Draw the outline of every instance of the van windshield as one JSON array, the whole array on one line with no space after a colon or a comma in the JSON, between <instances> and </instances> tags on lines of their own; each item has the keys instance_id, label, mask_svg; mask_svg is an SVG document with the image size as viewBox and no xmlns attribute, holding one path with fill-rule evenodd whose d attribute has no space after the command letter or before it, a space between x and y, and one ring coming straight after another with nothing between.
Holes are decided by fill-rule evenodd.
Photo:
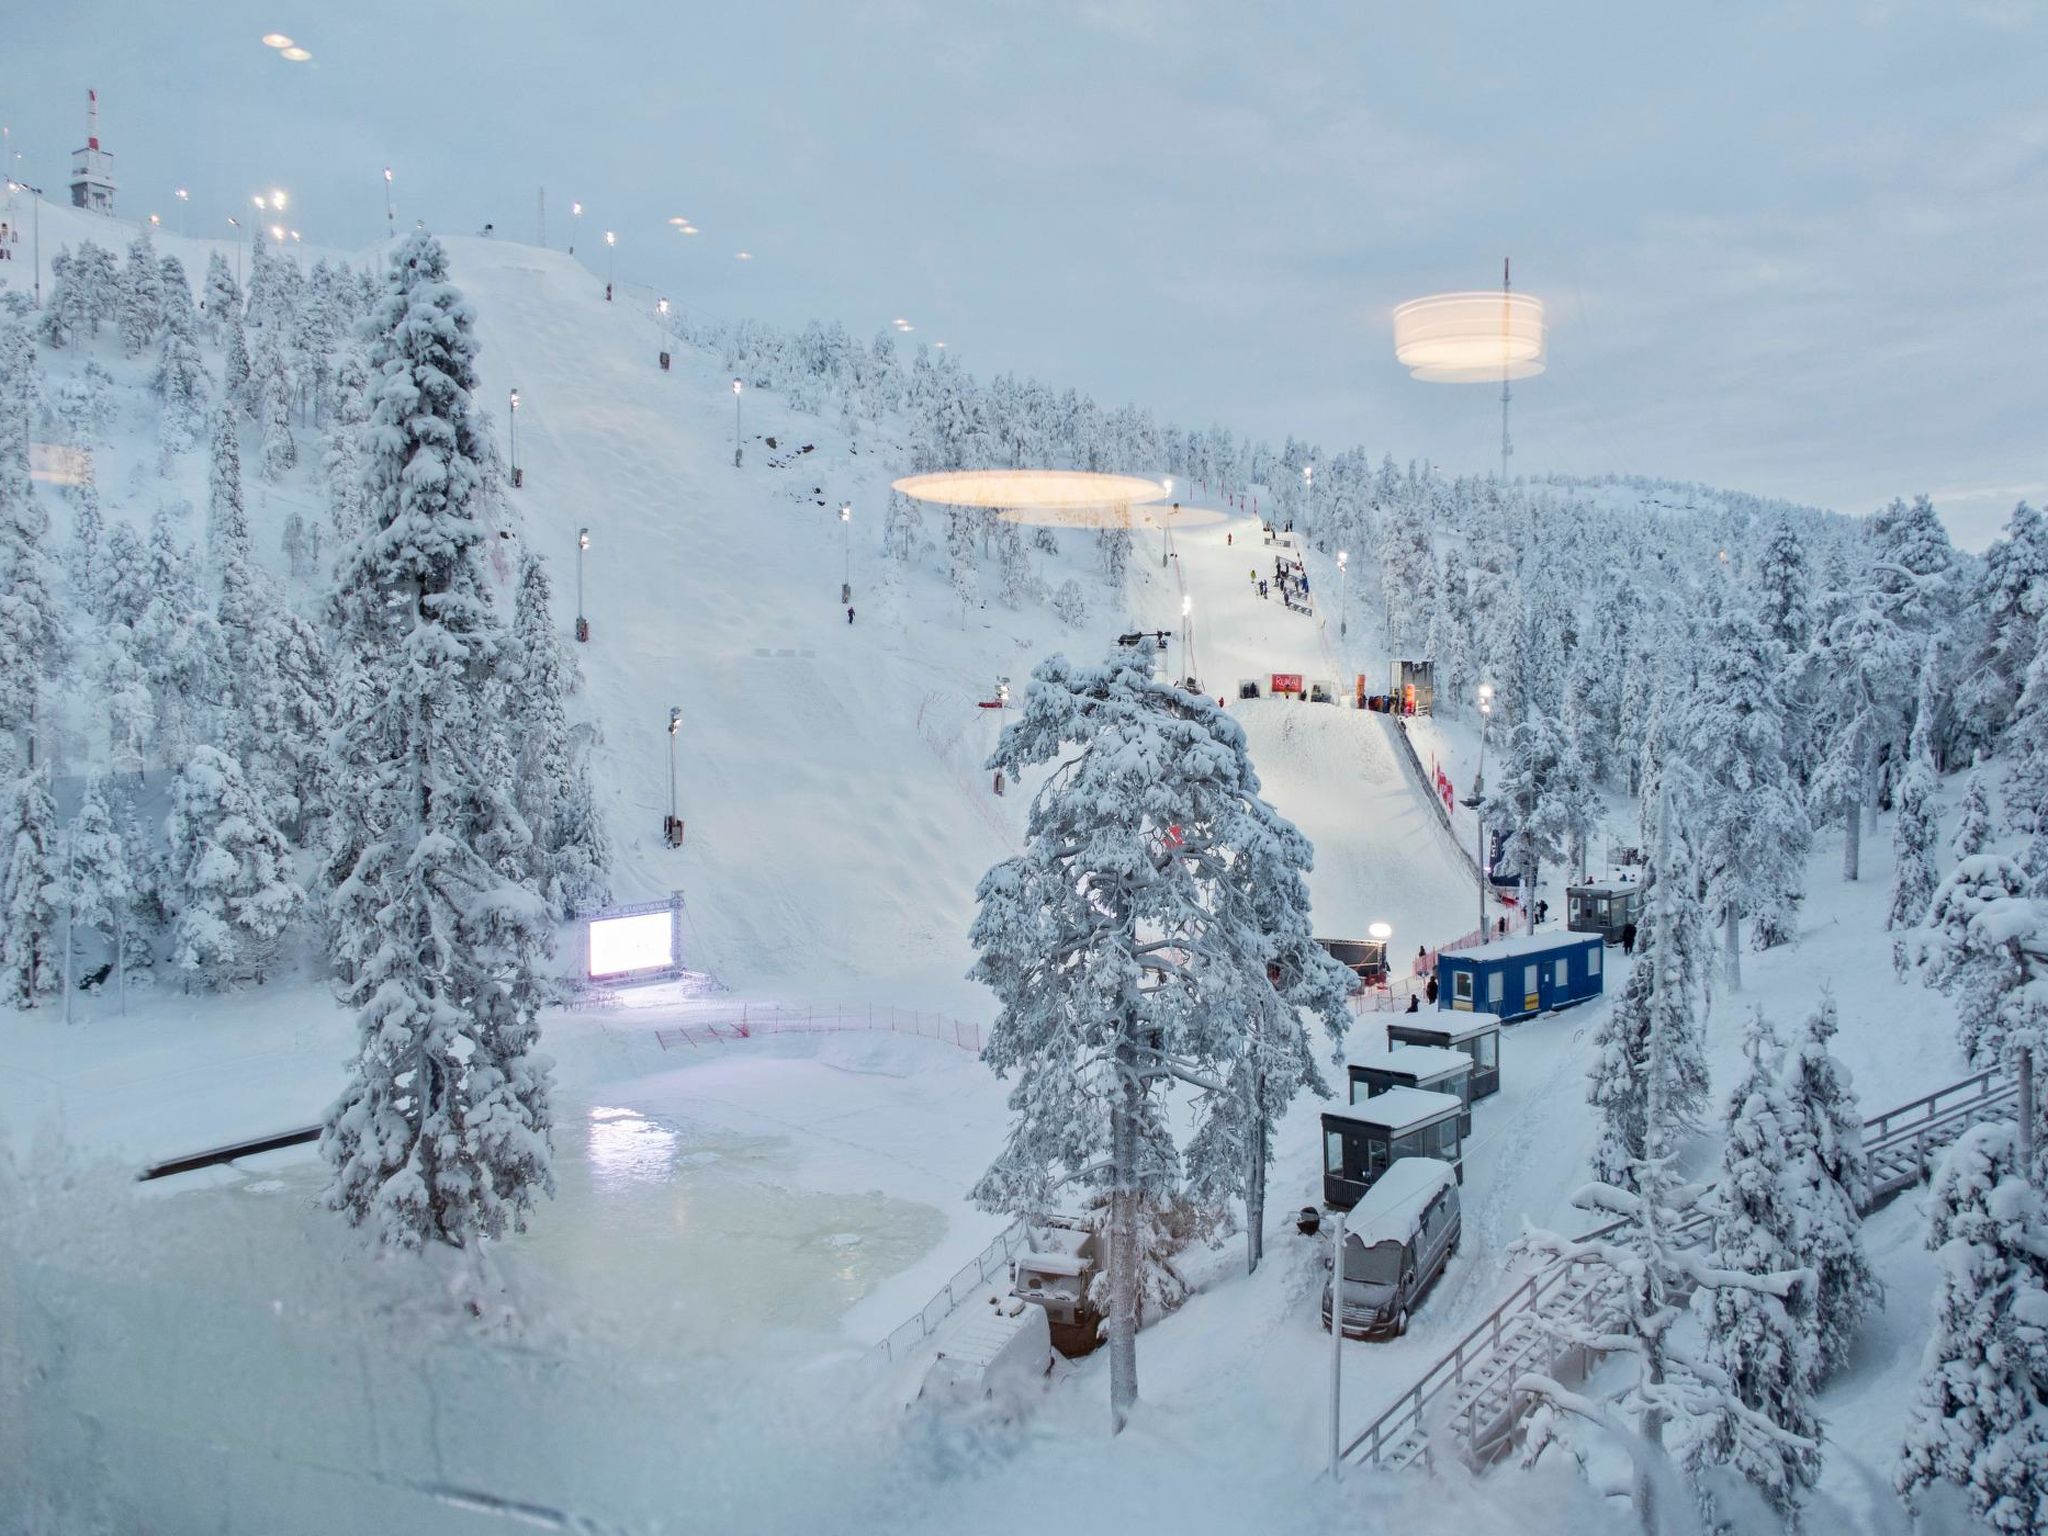
<instances>
[{"instance_id":1,"label":"van windshield","mask_svg":"<svg viewBox=\"0 0 2048 1536\"><path fill-rule=\"evenodd\" d=\"M1382 1285L1393 1285L1398 1281L1403 1253L1402 1245L1391 1240L1379 1243L1370 1248L1354 1243L1346 1243L1345 1276L1348 1281Z\"/></svg>"}]
</instances>

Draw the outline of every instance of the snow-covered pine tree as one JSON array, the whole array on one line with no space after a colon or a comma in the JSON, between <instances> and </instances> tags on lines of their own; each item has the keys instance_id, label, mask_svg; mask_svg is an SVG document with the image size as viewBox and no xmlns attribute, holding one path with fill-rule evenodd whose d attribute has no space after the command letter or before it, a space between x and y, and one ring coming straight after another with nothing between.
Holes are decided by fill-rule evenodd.
<instances>
[{"instance_id":1,"label":"snow-covered pine tree","mask_svg":"<svg viewBox=\"0 0 2048 1536\"><path fill-rule=\"evenodd\" d=\"M1341 998L1349 976L1311 940L1304 875L1313 857L1305 839L1261 799L1241 728L1212 702L1154 679L1151 648L1142 646L1086 667L1054 655L1037 667L1018 719L1006 727L987 766L1010 773L1057 763L1030 805L1025 851L993 867L981 882L972 940L980 956L972 975L994 991L1000 1008L983 1056L1001 1076L1015 1075L1007 1145L974 1191L987 1207L1044 1211L1067 1183L1109 1192L1111 1419L1120 1427L1136 1397L1137 1203L1175 1191L1182 1163L1162 1094L1175 1081L1201 1089L1188 1167L1205 1187L1258 1193L1271 1125L1299 1089L1323 1090L1297 1010ZM1333 1039L1341 1040L1346 1018L1340 1003L1323 1016Z\"/></svg>"},{"instance_id":2,"label":"snow-covered pine tree","mask_svg":"<svg viewBox=\"0 0 2048 1536\"><path fill-rule=\"evenodd\" d=\"M104 623L133 624L143 611L147 595L147 553L141 539L127 522L116 522L105 540L96 585L87 594L90 611Z\"/></svg>"},{"instance_id":3,"label":"snow-covered pine tree","mask_svg":"<svg viewBox=\"0 0 2048 1536\"><path fill-rule=\"evenodd\" d=\"M218 582L236 560L246 561L249 533L246 519L238 418L232 405L224 398L213 414L209 476L209 495L205 532L205 552L212 580Z\"/></svg>"},{"instance_id":4,"label":"snow-covered pine tree","mask_svg":"<svg viewBox=\"0 0 2048 1536\"><path fill-rule=\"evenodd\" d=\"M1956 1001L1960 1042L1971 1063L1980 1069L2003 1065L2028 1074L2041 1051L2048 1026L2048 909L2029 896L2029 876L2018 863L2002 855L1985 853L1962 860L1937 889L1927 914L1919 956L1926 984L1952 994Z\"/></svg>"},{"instance_id":5,"label":"snow-covered pine tree","mask_svg":"<svg viewBox=\"0 0 2048 1536\"><path fill-rule=\"evenodd\" d=\"M1730 591L1709 619L1681 732L1683 752L1700 788L1692 817L1705 884L1709 918L1723 931L1723 974L1730 989L1740 989L1741 920L1770 914L1773 928L1790 926L1784 915L1800 898L1810 825L1795 788L1785 745L1786 709L1778 688L1785 659L1739 592Z\"/></svg>"},{"instance_id":6,"label":"snow-covered pine tree","mask_svg":"<svg viewBox=\"0 0 2048 1536\"><path fill-rule=\"evenodd\" d=\"M216 249L209 256L201 303L207 335L221 338L226 334L228 317L233 316L239 321L242 304L242 296L231 273L229 263Z\"/></svg>"},{"instance_id":7,"label":"snow-covered pine tree","mask_svg":"<svg viewBox=\"0 0 2048 1536\"><path fill-rule=\"evenodd\" d=\"M107 801L104 783L97 773L88 778L66 836L66 868L69 903L69 939L75 962L79 929L100 937L118 970L123 967L122 943L128 924L128 908L133 896L129 859Z\"/></svg>"},{"instance_id":8,"label":"snow-covered pine tree","mask_svg":"<svg viewBox=\"0 0 2048 1536\"><path fill-rule=\"evenodd\" d=\"M1711 1411L1687 1444L1686 1465L1697 1484L1710 1467L1729 1467L1755 1487L1779 1516L1793 1519L1801 1491L1812 1486L1819 1472L1819 1424L1812 1401L1816 1374L1811 1359L1816 1288L1803 1286L1784 1296L1739 1286L1700 1290L1693 1299L1708 1358L1728 1379L1733 1395L1741 1404L1809 1444L1744 1434L1744 1424L1723 1409ZM1762 1275L1796 1270L1805 1262L1801 1213L1788 1153L1798 1117L1779 1083L1780 1043L1759 1006L1752 1014L1744 1037L1745 1072L1731 1095L1718 1180L1710 1197L1712 1217L1709 1263L1719 1269Z\"/></svg>"},{"instance_id":9,"label":"snow-covered pine tree","mask_svg":"<svg viewBox=\"0 0 2048 1536\"><path fill-rule=\"evenodd\" d=\"M1568 749L1551 714L1534 711L1511 729L1498 778L1490 785L1481 810L1487 824L1507 832L1501 856L1507 867L1522 871L1524 904L1530 931L1534 931L1536 897L1542 864L1570 863L1582 849L1597 806L1588 773Z\"/></svg>"},{"instance_id":10,"label":"snow-covered pine tree","mask_svg":"<svg viewBox=\"0 0 2048 1536\"><path fill-rule=\"evenodd\" d=\"M167 325L162 332L152 386L161 400L160 441L165 455L186 452L196 444L204 419L212 384L191 334L180 327Z\"/></svg>"},{"instance_id":11,"label":"snow-covered pine tree","mask_svg":"<svg viewBox=\"0 0 2048 1536\"><path fill-rule=\"evenodd\" d=\"M1129 529L1121 525L1097 529L1097 562L1105 583L1120 600L1132 550L1132 537Z\"/></svg>"},{"instance_id":12,"label":"snow-covered pine tree","mask_svg":"<svg viewBox=\"0 0 2048 1536\"><path fill-rule=\"evenodd\" d=\"M165 327L178 329L195 338L200 330L189 279L182 263L175 255L164 255L159 260L162 288L162 322Z\"/></svg>"},{"instance_id":13,"label":"snow-covered pine tree","mask_svg":"<svg viewBox=\"0 0 2048 1536\"><path fill-rule=\"evenodd\" d=\"M97 680L100 710L106 720L110 764L115 772L141 776L146 768L148 748L155 732L156 708L144 669L136 656L134 634L126 622L110 622L106 628L100 652L100 665Z\"/></svg>"},{"instance_id":14,"label":"snow-covered pine tree","mask_svg":"<svg viewBox=\"0 0 2048 1536\"><path fill-rule=\"evenodd\" d=\"M1923 681L1923 703L1910 738L1908 765L1899 783L1896 799L1897 813L1893 831L1894 877L1886 928L1898 930L1916 927L1924 920L1938 882L1934 861L1939 832L1938 785L1930 754L1934 712L1928 689ZM1902 976L1906 965L1904 946L1895 945L1895 968Z\"/></svg>"},{"instance_id":15,"label":"snow-covered pine tree","mask_svg":"<svg viewBox=\"0 0 2048 1536\"><path fill-rule=\"evenodd\" d=\"M1939 1481L1963 1490L1972 1512L1994 1532L2036 1536L2048 1506L2048 1345L2044 1345L2044 1319L2048 1319L2048 1215L2037 1179L2024 1165L2013 1124L1995 1121L1966 1131L1943 1158L1932 1185L1928 1241L1940 1265L1933 1320L1897 1471L1896 1486L1907 1498Z\"/></svg>"},{"instance_id":16,"label":"snow-covered pine tree","mask_svg":"<svg viewBox=\"0 0 2048 1536\"><path fill-rule=\"evenodd\" d=\"M1086 620L1088 612L1087 601L1078 582L1072 578L1066 578L1057 589L1053 595L1052 606L1057 617L1067 628L1079 628Z\"/></svg>"},{"instance_id":17,"label":"snow-covered pine tree","mask_svg":"<svg viewBox=\"0 0 2048 1536\"><path fill-rule=\"evenodd\" d=\"M177 760L187 746L208 734L210 712L222 689L219 629L212 612L201 600L188 551L180 545L173 531L173 507L161 503L153 515L148 544L142 609L133 624L137 658L143 663L156 697L159 720L157 732L167 758Z\"/></svg>"},{"instance_id":18,"label":"snow-covered pine tree","mask_svg":"<svg viewBox=\"0 0 2048 1536\"><path fill-rule=\"evenodd\" d=\"M1785 1076L1785 1097L1792 1115L1786 1131L1787 1176L1800 1223L1797 1253L1817 1272L1813 1322L1814 1346L1810 1359L1816 1389L1846 1363L1852 1342L1868 1310L1882 1303L1883 1289L1868 1261L1861 1236L1862 1211L1871 1197L1862 1138L1864 1120L1848 1069L1830 1053L1829 1044L1839 1028L1834 998L1825 994L1806 1024Z\"/></svg>"},{"instance_id":19,"label":"snow-covered pine tree","mask_svg":"<svg viewBox=\"0 0 2048 1536\"><path fill-rule=\"evenodd\" d=\"M340 563L338 608L353 678L335 747L351 838L330 904L343 999L358 1010L359 1045L343 1092L326 1114L320 1150L333 1171L326 1202L389 1245L416 1248L431 1239L464 1249L523 1224L538 1194L551 1193L549 1063L534 1054L541 963L550 939L546 903L493 869L477 844L499 809L473 777L491 747L480 703L500 664L500 644L483 578L480 493L489 447L476 406L474 311L449 281L444 249L422 230L392 251L384 294L365 326L372 344L370 414L364 436L367 525Z\"/></svg>"},{"instance_id":20,"label":"snow-covered pine tree","mask_svg":"<svg viewBox=\"0 0 2048 1536\"><path fill-rule=\"evenodd\" d=\"M1971 642L1953 692L1959 750L1976 755L1988 752L2006 730L2037 649L2039 620L2048 608L2048 522L2024 500L2017 505L2002 536L1987 549L1974 600L1959 618Z\"/></svg>"},{"instance_id":21,"label":"snow-covered pine tree","mask_svg":"<svg viewBox=\"0 0 2048 1536\"><path fill-rule=\"evenodd\" d=\"M1815 579L1801 537L1784 516L1774 518L1759 554L1754 576L1760 605L1758 617L1768 637L1778 645L1782 655L1788 658L1802 654L1810 643L1812 623L1810 604Z\"/></svg>"},{"instance_id":22,"label":"snow-covered pine tree","mask_svg":"<svg viewBox=\"0 0 2048 1536\"><path fill-rule=\"evenodd\" d=\"M18 1008L34 1008L38 997L56 989L62 976L59 952L59 914L63 899L62 874L48 765L45 761L15 775L0 806L0 1001Z\"/></svg>"},{"instance_id":23,"label":"snow-covered pine tree","mask_svg":"<svg viewBox=\"0 0 2048 1536\"><path fill-rule=\"evenodd\" d=\"M1989 804L1988 787L1982 762L1972 768L1967 780L1963 799L1949 845L1950 854L1959 861L1983 851L1995 833Z\"/></svg>"},{"instance_id":24,"label":"snow-covered pine tree","mask_svg":"<svg viewBox=\"0 0 2048 1536\"><path fill-rule=\"evenodd\" d=\"M88 462L77 482L67 488L72 505L72 541L67 564L72 591L90 608L100 575L102 537L104 530L96 478Z\"/></svg>"},{"instance_id":25,"label":"snow-covered pine tree","mask_svg":"<svg viewBox=\"0 0 2048 1536\"><path fill-rule=\"evenodd\" d=\"M146 226L138 231L128 247L126 263L121 275L117 311L124 349L131 356L140 356L154 343L163 324L164 296L160 264Z\"/></svg>"},{"instance_id":26,"label":"snow-covered pine tree","mask_svg":"<svg viewBox=\"0 0 2048 1536\"><path fill-rule=\"evenodd\" d=\"M261 980L305 897L292 875L290 848L234 759L210 746L194 746L178 770L165 823L167 858L162 895L171 918L171 959L190 978L211 989L252 977Z\"/></svg>"},{"instance_id":27,"label":"snow-covered pine tree","mask_svg":"<svg viewBox=\"0 0 2048 1536\"><path fill-rule=\"evenodd\" d=\"M1592 1161L1595 1180L1628 1189L1645 1154L1652 1036L1661 1037L1662 1047L1656 1058L1671 1075L1659 1095L1677 1130L1695 1128L1706 1109L1709 1083L1702 1040L1706 1002L1706 935L1693 864L1678 831L1666 827L1658 836L1646 876L1645 897L1630 974L1622 996L1594 1027L1595 1064L1589 1073L1588 1101L1598 1113L1599 1130Z\"/></svg>"}]
</instances>

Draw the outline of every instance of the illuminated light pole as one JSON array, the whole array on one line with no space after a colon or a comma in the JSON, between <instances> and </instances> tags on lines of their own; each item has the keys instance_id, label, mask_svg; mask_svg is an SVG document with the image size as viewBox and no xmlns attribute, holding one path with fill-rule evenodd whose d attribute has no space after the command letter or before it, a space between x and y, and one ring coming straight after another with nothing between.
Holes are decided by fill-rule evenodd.
<instances>
[{"instance_id":1,"label":"illuminated light pole","mask_svg":"<svg viewBox=\"0 0 2048 1536\"><path fill-rule=\"evenodd\" d=\"M579 643L587 643L589 636L589 626L584 611L584 556L590 544L588 526L579 529L578 535L577 578L577 607L576 636Z\"/></svg>"},{"instance_id":2,"label":"illuminated light pole","mask_svg":"<svg viewBox=\"0 0 2048 1536\"><path fill-rule=\"evenodd\" d=\"M1313 505L1313 464L1303 466L1306 507L1304 514L1304 524L1313 525L1312 509Z\"/></svg>"},{"instance_id":3,"label":"illuminated light pole","mask_svg":"<svg viewBox=\"0 0 2048 1536\"><path fill-rule=\"evenodd\" d=\"M741 432L741 397L743 389L742 381L735 377L732 381L732 388L735 398L735 438L734 467L740 467L742 461Z\"/></svg>"},{"instance_id":4,"label":"illuminated light pole","mask_svg":"<svg viewBox=\"0 0 2048 1536\"><path fill-rule=\"evenodd\" d=\"M395 240L395 204L393 186L393 170L388 166L383 169L383 178L386 190L385 198L388 236Z\"/></svg>"},{"instance_id":5,"label":"illuminated light pole","mask_svg":"<svg viewBox=\"0 0 2048 1536\"><path fill-rule=\"evenodd\" d=\"M10 179L7 184L9 189L28 192L32 198L33 246L32 257L34 265L33 283L34 301L37 308L41 307L40 224L40 202L43 195L42 189L17 179Z\"/></svg>"},{"instance_id":6,"label":"illuminated light pole","mask_svg":"<svg viewBox=\"0 0 2048 1536\"><path fill-rule=\"evenodd\" d=\"M1181 600L1181 636L1184 683L1191 684L1196 680L1196 668L1194 662L1192 612L1192 596L1184 593Z\"/></svg>"},{"instance_id":7,"label":"illuminated light pole","mask_svg":"<svg viewBox=\"0 0 2048 1536\"><path fill-rule=\"evenodd\" d=\"M668 318L670 311L669 301L664 296L657 301L657 324L660 337L664 344L659 351L659 366L664 371L669 371L671 364L671 355L666 343L668 339Z\"/></svg>"},{"instance_id":8,"label":"illuminated light pole","mask_svg":"<svg viewBox=\"0 0 2048 1536\"><path fill-rule=\"evenodd\" d=\"M1491 684L1481 683L1478 692L1481 726L1479 765L1475 776L1470 804L1474 810L1477 827L1476 863L1479 876L1479 926L1481 942L1485 940L1486 920L1485 894L1488 876L1485 855L1485 823L1479 809L1484 795L1484 761L1487 733L1493 706L1494 691Z\"/></svg>"},{"instance_id":9,"label":"illuminated light pole","mask_svg":"<svg viewBox=\"0 0 2048 1536\"><path fill-rule=\"evenodd\" d=\"M1340 550L1336 556L1340 574L1340 639L1348 633L1348 551Z\"/></svg>"},{"instance_id":10,"label":"illuminated light pole","mask_svg":"<svg viewBox=\"0 0 2048 1536\"><path fill-rule=\"evenodd\" d=\"M189 203L189 189L180 187L175 190L174 195L179 203L179 232L181 239L186 237L187 231L187 210Z\"/></svg>"},{"instance_id":11,"label":"illuminated light pole","mask_svg":"<svg viewBox=\"0 0 2048 1536\"><path fill-rule=\"evenodd\" d=\"M580 220L583 210L583 205L578 201L572 201L571 209L572 215L572 224L570 242L568 249L568 254L574 255L576 234L580 226Z\"/></svg>"},{"instance_id":12,"label":"illuminated light pole","mask_svg":"<svg viewBox=\"0 0 2048 1536\"><path fill-rule=\"evenodd\" d=\"M517 461L516 442L516 427L520 398L519 390L515 387L509 392L508 445L512 483L515 488L523 487L523 472Z\"/></svg>"},{"instance_id":13,"label":"illuminated light pole","mask_svg":"<svg viewBox=\"0 0 2048 1536\"><path fill-rule=\"evenodd\" d=\"M606 300L610 303L613 295L615 232L607 229L604 236L607 249L607 271Z\"/></svg>"},{"instance_id":14,"label":"illuminated light pole","mask_svg":"<svg viewBox=\"0 0 2048 1536\"><path fill-rule=\"evenodd\" d=\"M669 750L670 806L665 829L665 839L672 848L681 842L681 826L677 813L676 744L682 715L681 707L670 707L668 723Z\"/></svg>"},{"instance_id":15,"label":"illuminated light pole","mask_svg":"<svg viewBox=\"0 0 2048 1536\"><path fill-rule=\"evenodd\" d=\"M1164 516L1161 520L1162 534L1162 569L1168 568L1169 560L1170 538L1170 525ZM1163 478L1162 484L1169 499L1173 489L1173 480L1171 476Z\"/></svg>"},{"instance_id":16,"label":"illuminated light pole","mask_svg":"<svg viewBox=\"0 0 2048 1536\"><path fill-rule=\"evenodd\" d=\"M842 527L843 573L841 604L851 602L850 575L850 531L851 503L842 503L839 509L839 520Z\"/></svg>"},{"instance_id":17,"label":"illuminated light pole","mask_svg":"<svg viewBox=\"0 0 2048 1536\"><path fill-rule=\"evenodd\" d=\"M241 282L241 247L239 233L242 227L239 220L230 215L227 221L237 232L234 244L236 267L236 285L239 290Z\"/></svg>"}]
</instances>

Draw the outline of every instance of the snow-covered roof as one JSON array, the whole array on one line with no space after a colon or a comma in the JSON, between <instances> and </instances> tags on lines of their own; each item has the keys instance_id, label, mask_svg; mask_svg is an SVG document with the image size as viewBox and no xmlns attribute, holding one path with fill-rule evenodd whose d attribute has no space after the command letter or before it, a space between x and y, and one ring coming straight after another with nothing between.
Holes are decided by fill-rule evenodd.
<instances>
[{"instance_id":1,"label":"snow-covered roof","mask_svg":"<svg viewBox=\"0 0 2048 1536\"><path fill-rule=\"evenodd\" d=\"M1027 1251L1018 1257L1019 1270L1030 1270L1048 1274L1071 1276L1079 1276L1085 1267L1082 1261L1071 1253L1049 1253L1041 1251Z\"/></svg>"},{"instance_id":2,"label":"snow-covered roof","mask_svg":"<svg viewBox=\"0 0 2048 1536\"><path fill-rule=\"evenodd\" d=\"M1389 1032L1418 1033L1448 1041L1460 1041L1488 1033L1497 1033L1501 1027L1498 1016L1488 1013L1440 1009L1435 1014L1421 1013L1398 1015L1388 1026Z\"/></svg>"},{"instance_id":3,"label":"snow-covered roof","mask_svg":"<svg viewBox=\"0 0 2048 1536\"><path fill-rule=\"evenodd\" d=\"M1546 933L1513 935L1485 944L1443 953L1440 958L1482 962L1542 954L1565 949L1573 949L1604 942L1598 934L1574 932L1552 932Z\"/></svg>"},{"instance_id":4,"label":"snow-covered roof","mask_svg":"<svg viewBox=\"0 0 2048 1536\"><path fill-rule=\"evenodd\" d=\"M1397 1136L1442 1117L1446 1113L1462 1113L1464 1104L1458 1095L1400 1086L1357 1104L1332 1106L1323 1110L1324 1117L1345 1120L1386 1131L1391 1136Z\"/></svg>"},{"instance_id":5,"label":"snow-covered roof","mask_svg":"<svg viewBox=\"0 0 2048 1536\"><path fill-rule=\"evenodd\" d=\"M1350 1212L1346 1220L1346 1241L1370 1247L1387 1240L1410 1242L1414 1238L1422 1213L1439 1190L1456 1180L1454 1165L1433 1157L1403 1157L1392 1162Z\"/></svg>"},{"instance_id":6,"label":"snow-covered roof","mask_svg":"<svg viewBox=\"0 0 2048 1536\"><path fill-rule=\"evenodd\" d=\"M1363 1069L1390 1072L1420 1080L1451 1073L1468 1073L1473 1065L1472 1059L1466 1052L1442 1047L1409 1044L1398 1046L1382 1055L1357 1061L1350 1064Z\"/></svg>"}]
</instances>

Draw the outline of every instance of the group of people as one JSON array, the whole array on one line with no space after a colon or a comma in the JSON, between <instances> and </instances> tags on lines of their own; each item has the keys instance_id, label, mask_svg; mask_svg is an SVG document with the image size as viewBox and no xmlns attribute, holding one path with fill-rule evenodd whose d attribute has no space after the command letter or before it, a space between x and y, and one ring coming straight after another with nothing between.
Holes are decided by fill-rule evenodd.
<instances>
[{"instance_id":1,"label":"group of people","mask_svg":"<svg viewBox=\"0 0 2048 1536\"><path fill-rule=\"evenodd\" d=\"M1291 610L1306 614L1312 611L1309 604L1309 586L1304 564L1297 558L1292 560L1276 556L1271 584ZM1251 576L1262 598L1268 597L1268 582L1260 579L1255 568Z\"/></svg>"},{"instance_id":2,"label":"group of people","mask_svg":"<svg viewBox=\"0 0 2048 1536\"><path fill-rule=\"evenodd\" d=\"M0 222L0 261L13 260L13 247L19 242L19 231L5 222Z\"/></svg>"}]
</instances>

